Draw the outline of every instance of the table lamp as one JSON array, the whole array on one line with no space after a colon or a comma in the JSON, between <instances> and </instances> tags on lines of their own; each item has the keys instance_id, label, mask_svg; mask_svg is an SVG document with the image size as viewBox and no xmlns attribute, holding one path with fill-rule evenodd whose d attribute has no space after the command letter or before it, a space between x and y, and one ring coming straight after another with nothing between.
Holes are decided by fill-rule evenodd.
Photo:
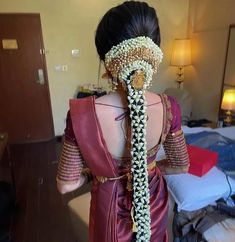
<instances>
[{"instance_id":1,"label":"table lamp","mask_svg":"<svg viewBox=\"0 0 235 242\"><path fill-rule=\"evenodd\" d=\"M177 78L176 82L178 83L178 88L181 88L181 85L184 79L184 67L187 66L191 65L191 40L189 39L175 39L174 41L174 45L171 60L171 64L172 66L176 66L178 67Z\"/></svg>"},{"instance_id":2,"label":"table lamp","mask_svg":"<svg viewBox=\"0 0 235 242\"><path fill-rule=\"evenodd\" d=\"M224 93L221 105L221 109L225 110L226 111L225 113L226 115L224 119L224 125L227 126L231 126L232 120L232 110L235 110L235 89L226 89Z\"/></svg>"}]
</instances>

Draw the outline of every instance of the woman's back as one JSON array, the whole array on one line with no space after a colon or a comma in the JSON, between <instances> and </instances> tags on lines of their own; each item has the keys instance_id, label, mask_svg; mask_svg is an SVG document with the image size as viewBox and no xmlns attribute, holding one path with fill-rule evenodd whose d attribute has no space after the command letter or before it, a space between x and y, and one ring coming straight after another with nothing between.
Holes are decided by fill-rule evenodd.
<instances>
[{"instance_id":1,"label":"woman's back","mask_svg":"<svg viewBox=\"0 0 235 242\"><path fill-rule=\"evenodd\" d=\"M126 113L128 109L128 105L126 99L126 97L119 92L115 92L96 99L96 103L95 108L97 116L107 148L112 157L119 159L123 157L130 157L130 147L129 143L131 138L131 134L130 125L129 115ZM163 105L160 96L150 92L146 92L147 110L147 117L148 115L146 132L147 150L149 150L158 144L161 137L163 125Z\"/></svg>"},{"instance_id":2,"label":"woman's back","mask_svg":"<svg viewBox=\"0 0 235 242\"><path fill-rule=\"evenodd\" d=\"M163 143L166 151L167 160L166 165L172 168L179 167L183 169L188 167L188 158L183 134L181 129L179 110L174 100L164 95L159 96L146 91L151 84L153 74L157 72L159 65L163 58L163 54L160 48L160 32L157 15L154 9L144 2L127 1L122 4L109 10L102 18L96 30L95 42L100 59L104 64L106 72L116 92L97 99L93 97L81 100L71 100L65 133L65 139L57 177L58 185L66 191L64 183L70 182L67 192L77 188L86 181L82 170L85 164L89 169L93 178L92 182L89 236L91 242L129 242L133 241L142 242L167 242L167 237L166 229L167 225L167 187L158 165L156 165L155 157L158 143ZM128 157L125 163L115 162L122 157Z\"/></svg>"}]
</instances>

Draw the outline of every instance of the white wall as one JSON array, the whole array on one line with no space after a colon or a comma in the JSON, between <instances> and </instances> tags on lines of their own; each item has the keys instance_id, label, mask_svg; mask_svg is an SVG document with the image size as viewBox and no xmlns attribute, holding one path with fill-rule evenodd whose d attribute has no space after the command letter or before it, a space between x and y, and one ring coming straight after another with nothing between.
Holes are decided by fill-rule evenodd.
<instances>
[{"instance_id":1,"label":"white wall","mask_svg":"<svg viewBox=\"0 0 235 242\"><path fill-rule=\"evenodd\" d=\"M51 98L55 131L55 135L62 135L65 123L65 118L68 107L68 100L75 96L78 86L84 84L97 82L98 66L99 62L94 43L94 38L96 27L100 19L108 9L122 2L118 0L88 0L84 1L74 0L59 0L55 1L41 0L0 0L0 12L20 12L27 13L29 12L40 13L41 17L44 42L45 48L47 52L46 57ZM175 86L175 73L176 69L173 67L169 67L173 38L186 38L187 30L189 0L150 0L146 1L157 10L159 17L162 36L162 47L164 54L164 60L161 66L152 90L156 92L162 92L166 87ZM68 72L56 72L54 66L63 64L68 65ZM76 48L80 49L80 57L77 59L71 57L71 50Z\"/></svg>"},{"instance_id":2,"label":"white wall","mask_svg":"<svg viewBox=\"0 0 235 242\"><path fill-rule=\"evenodd\" d=\"M193 100L193 118L206 118L210 120L217 121L220 97L221 85L223 77L223 73L225 60L229 24L235 23L235 0L190 0L189 17L189 30L193 45L193 66L189 68L187 73L189 78L185 84L185 88L192 94Z\"/></svg>"}]
</instances>

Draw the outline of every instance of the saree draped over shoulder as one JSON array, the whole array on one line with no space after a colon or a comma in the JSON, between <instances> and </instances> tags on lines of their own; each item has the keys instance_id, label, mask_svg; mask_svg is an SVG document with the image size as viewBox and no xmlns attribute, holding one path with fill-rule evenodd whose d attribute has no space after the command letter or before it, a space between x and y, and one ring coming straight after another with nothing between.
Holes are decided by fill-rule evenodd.
<instances>
[{"instance_id":1,"label":"saree draped over shoulder","mask_svg":"<svg viewBox=\"0 0 235 242\"><path fill-rule=\"evenodd\" d=\"M135 241L135 235L132 231L133 222L131 217L132 201L132 191L127 189L128 177L125 176L121 179L113 179L105 182L101 182L95 177L103 177L112 178L119 177L130 171L130 166L123 167L112 157L108 150L104 139L102 135L101 128L95 112L95 97L89 97L87 98L70 100L70 111L65 134L65 138L71 147L73 145L79 148L85 164L91 171L94 178L92 184L90 208L89 233L89 242L130 242ZM151 242L164 242L168 241L166 232L167 224L168 202L168 195L166 183L158 167L153 165L149 171L150 210L151 214ZM164 122L160 143L148 152L148 165L154 162L160 144L167 143L167 138L172 129L174 132L181 127L179 115L179 109L175 101L165 95L161 95L164 113ZM58 179L63 180L67 179L63 173L63 167L58 169ZM74 135L74 140L70 137Z\"/></svg>"}]
</instances>

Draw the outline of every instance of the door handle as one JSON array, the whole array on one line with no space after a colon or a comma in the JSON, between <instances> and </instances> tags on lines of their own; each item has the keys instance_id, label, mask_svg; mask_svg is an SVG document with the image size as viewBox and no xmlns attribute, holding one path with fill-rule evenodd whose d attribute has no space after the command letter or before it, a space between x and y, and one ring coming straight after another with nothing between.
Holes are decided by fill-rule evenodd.
<instances>
[{"instance_id":1,"label":"door handle","mask_svg":"<svg viewBox=\"0 0 235 242\"><path fill-rule=\"evenodd\" d=\"M44 74L43 69L38 69L38 78L36 82L37 83L41 85L44 85L45 83Z\"/></svg>"}]
</instances>

